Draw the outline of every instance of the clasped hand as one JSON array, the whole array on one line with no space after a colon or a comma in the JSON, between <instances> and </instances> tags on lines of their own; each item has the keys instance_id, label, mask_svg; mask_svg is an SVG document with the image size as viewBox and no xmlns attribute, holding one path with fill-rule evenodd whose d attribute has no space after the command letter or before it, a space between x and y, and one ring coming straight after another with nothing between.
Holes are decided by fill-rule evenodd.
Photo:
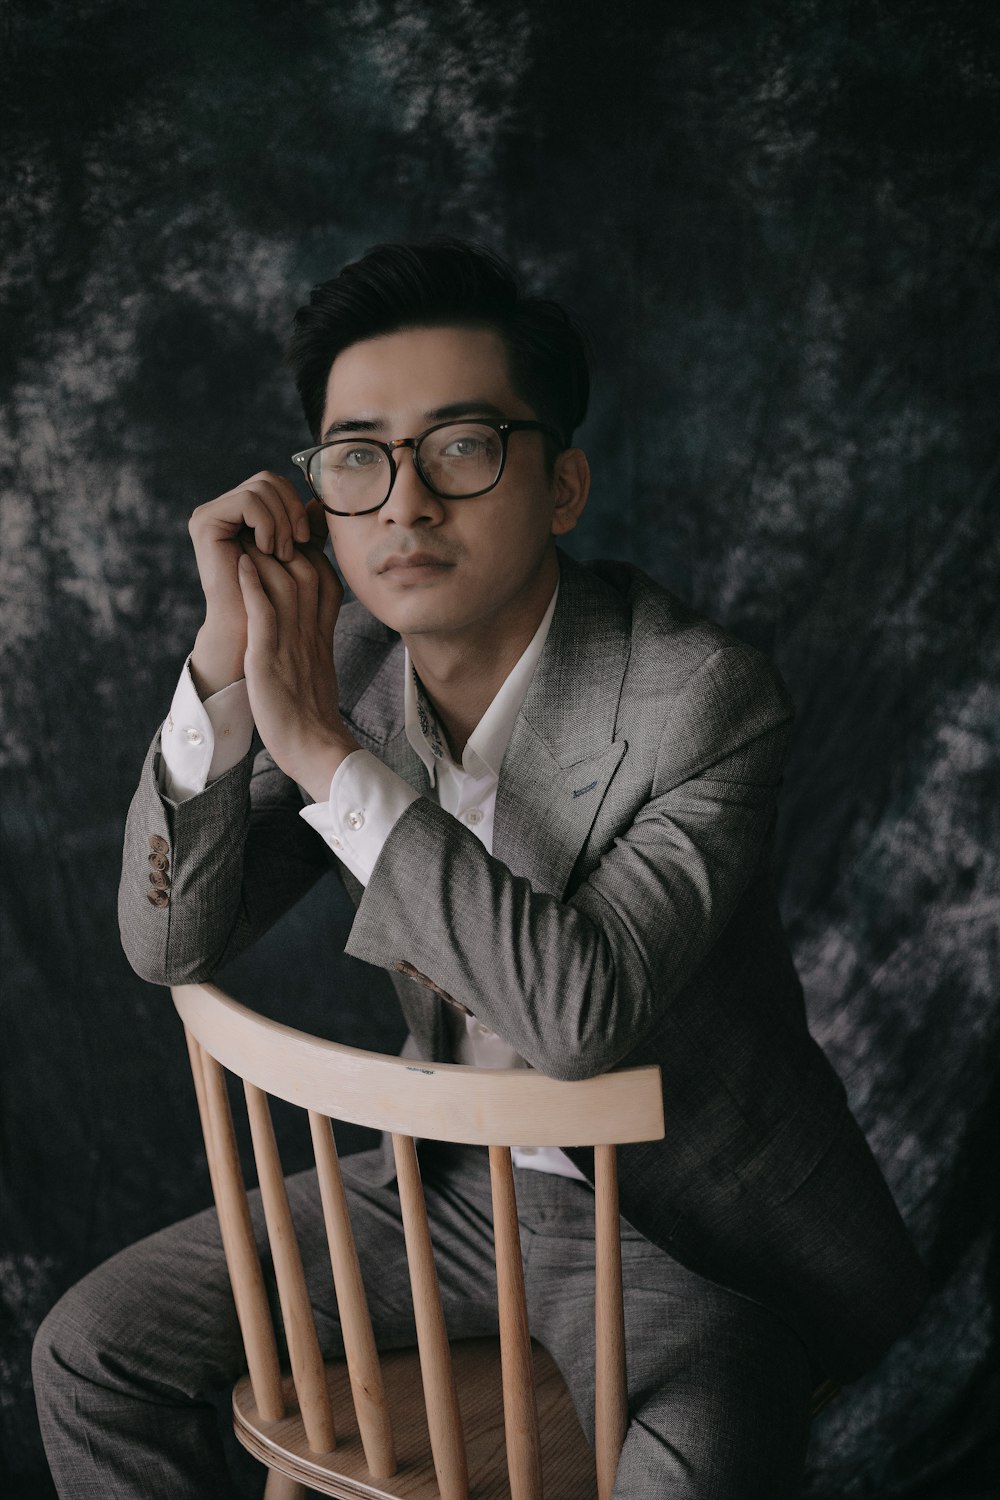
<instances>
[{"instance_id":1,"label":"clasped hand","mask_svg":"<svg viewBox=\"0 0 1000 1500\"><path fill-rule=\"evenodd\" d=\"M296 544L288 562L260 550L249 532L241 532L238 577L247 618L247 642L244 665L249 700L258 732L277 765L319 801L326 801L333 774L345 757L357 748L340 716L332 636L344 592L339 580L316 539Z\"/></svg>"},{"instance_id":2,"label":"clasped hand","mask_svg":"<svg viewBox=\"0 0 1000 1500\"><path fill-rule=\"evenodd\" d=\"M345 756L358 748L340 717L333 651L333 632L343 595L336 573L322 552L327 530L321 507L313 500L304 509L292 483L271 471L263 471L193 512L189 524L207 609L191 658L192 676L203 699L244 676L258 732L277 765L321 802L327 800L331 778Z\"/></svg>"}]
</instances>

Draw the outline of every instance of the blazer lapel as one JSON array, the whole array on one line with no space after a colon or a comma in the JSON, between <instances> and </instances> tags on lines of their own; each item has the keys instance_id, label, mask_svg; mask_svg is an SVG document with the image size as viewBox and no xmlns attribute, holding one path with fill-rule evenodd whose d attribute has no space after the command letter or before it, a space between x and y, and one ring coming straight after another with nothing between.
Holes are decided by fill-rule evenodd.
<instances>
[{"instance_id":1,"label":"blazer lapel","mask_svg":"<svg viewBox=\"0 0 1000 1500\"><path fill-rule=\"evenodd\" d=\"M401 640L386 633L387 639L390 643L381 662L354 702L341 704L341 712L360 742L422 795L429 789L426 769L410 744L405 732L403 706L403 676L404 648Z\"/></svg>"},{"instance_id":2,"label":"blazer lapel","mask_svg":"<svg viewBox=\"0 0 1000 1500\"><path fill-rule=\"evenodd\" d=\"M560 593L548 638L501 767L495 813L493 852L515 873L528 879L534 888L561 897L613 776L628 746L615 736L617 710L630 647L629 615L620 597L601 580L560 554Z\"/></svg>"}]
</instances>

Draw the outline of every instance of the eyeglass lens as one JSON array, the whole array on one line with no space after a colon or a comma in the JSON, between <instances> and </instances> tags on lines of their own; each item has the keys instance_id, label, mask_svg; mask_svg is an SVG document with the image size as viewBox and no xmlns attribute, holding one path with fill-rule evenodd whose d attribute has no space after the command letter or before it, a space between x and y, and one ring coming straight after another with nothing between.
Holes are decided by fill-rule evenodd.
<instances>
[{"instance_id":1,"label":"eyeglass lens","mask_svg":"<svg viewBox=\"0 0 1000 1500\"><path fill-rule=\"evenodd\" d=\"M503 458L501 437L490 427L467 423L458 423L433 430L421 439L415 450L423 476L433 490L442 495L455 498L467 497L489 488L497 479ZM392 472L386 453L373 443L352 439L332 441L311 457L308 473L311 482L325 504L335 511L350 515L378 507L388 496Z\"/></svg>"}]
</instances>

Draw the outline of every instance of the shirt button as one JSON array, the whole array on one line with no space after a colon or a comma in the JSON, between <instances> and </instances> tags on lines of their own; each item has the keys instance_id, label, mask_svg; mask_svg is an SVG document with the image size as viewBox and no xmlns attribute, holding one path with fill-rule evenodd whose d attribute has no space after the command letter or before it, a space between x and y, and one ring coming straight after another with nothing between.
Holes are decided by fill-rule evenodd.
<instances>
[{"instance_id":1,"label":"shirt button","mask_svg":"<svg viewBox=\"0 0 1000 1500\"><path fill-rule=\"evenodd\" d=\"M347 814L346 820L350 828L357 831L361 829L364 825L365 820L364 813L359 810L354 810Z\"/></svg>"},{"instance_id":2,"label":"shirt button","mask_svg":"<svg viewBox=\"0 0 1000 1500\"><path fill-rule=\"evenodd\" d=\"M333 847L338 849L342 847L341 841L335 836L330 836L330 843Z\"/></svg>"},{"instance_id":3,"label":"shirt button","mask_svg":"<svg viewBox=\"0 0 1000 1500\"><path fill-rule=\"evenodd\" d=\"M477 808L473 808L468 811L466 815L467 820L470 825L478 825L483 819L483 812Z\"/></svg>"},{"instance_id":4,"label":"shirt button","mask_svg":"<svg viewBox=\"0 0 1000 1500\"><path fill-rule=\"evenodd\" d=\"M187 726L183 732L184 737L188 743L194 746L200 746L204 740L204 736L199 730L192 726Z\"/></svg>"},{"instance_id":5,"label":"shirt button","mask_svg":"<svg viewBox=\"0 0 1000 1500\"><path fill-rule=\"evenodd\" d=\"M519 1154L528 1156L537 1154L537 1148L530 1146L520 1146L522 1147L515 1148Z\"/></svg>"}]
</instances>

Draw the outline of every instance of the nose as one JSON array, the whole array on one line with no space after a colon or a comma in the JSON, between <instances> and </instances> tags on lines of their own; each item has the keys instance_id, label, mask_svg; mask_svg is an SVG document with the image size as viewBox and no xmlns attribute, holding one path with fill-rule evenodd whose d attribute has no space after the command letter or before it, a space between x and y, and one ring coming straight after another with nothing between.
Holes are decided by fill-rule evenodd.
<instances>
[{"instance_id":1,"label":"nose","mask_svg":"<svg viewBox=\"0 0 1000 1500\"><path fill-rule=\"evenodd\" d=\"M377 514L381 522L406 526L439 524L444 516L443 502L428 489L415 466L413 448L400 445L393 450L397 471L388 499Z\"/></svg>"}]
</instances>

